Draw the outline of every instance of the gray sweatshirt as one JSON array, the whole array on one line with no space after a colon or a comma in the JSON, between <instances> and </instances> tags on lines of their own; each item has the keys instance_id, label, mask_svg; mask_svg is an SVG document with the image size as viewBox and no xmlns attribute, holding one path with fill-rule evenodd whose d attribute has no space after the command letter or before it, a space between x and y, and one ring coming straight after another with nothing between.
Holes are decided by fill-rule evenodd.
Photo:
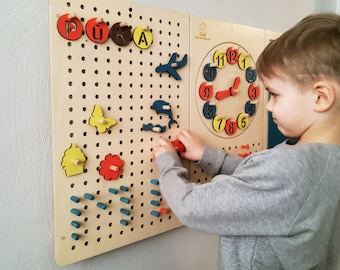
<instances>
[{"instance_id":1,"label":"gray sweatshirt","mask_svg":"<svg viewBox=\"0 0 340 270\"><path fill-rule=\"evenodd\" d=\"M220 269L258 270L275 269L303 270L310 269L336 270L340 265L340 147L335 145L317 144L303 144L289 145L285 142L274 148L253 154L244 159L237 156L228 155L223 149L212 149L206 145L202 159L196 163L214 176L211 182L203 184L189 183L188 172L181 164L180 158L175 153L165 153L159 156L156 161L160 171L159 179L161 192L171 209L183 224L191 228L220 235Z\"/></svg>"}]
</instances>

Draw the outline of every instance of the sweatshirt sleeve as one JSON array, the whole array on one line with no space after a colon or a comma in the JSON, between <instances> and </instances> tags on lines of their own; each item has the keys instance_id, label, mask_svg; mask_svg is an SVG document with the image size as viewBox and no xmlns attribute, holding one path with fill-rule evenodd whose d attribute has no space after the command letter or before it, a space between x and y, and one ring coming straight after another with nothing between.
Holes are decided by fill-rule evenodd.
<instances>
[{"instance_id":1,"label":"sweatshirt sleeve","mask_svg":"<svg viewBox=\"0 0 340 270\"><path fill-rule=\"evenodd\" d=\"M266 151L255 153L241 162L234 162L239 164L235 169L234 165L226 169L227 155L217 151L216 165L212 165L212 159L203 157L200 163L205 167L213 168L210 172L216 173L225 171L233 174L217 174L210 183L200 184L190 183L188 179L188 171L182 167L179 157L173 153L165 153L159 156L156 161L160 171L160 188L162 194L172 210L182 223L191 228L221 235L265 235L280 236L287 235L292 224L301 206L298 199L292 205L291 198L295 196L301 198L300 190L293 184L299 176L299 172L295 170L296 175L285 173L286 167L282 167L282 160ZM278 174L278 169L284 170Z\"/></svg>"},{"instance_id":2,"label":"sweatshirt sleeve","mask_svg":"<svg viewBox=\"0 0 340 270\"><path fill-rule=\"evenodd\" d=\"M202 168L208 173L212 175L221 174L225 174L229 175L232 174L237 167L241 162L243 160L241 157L232 155L228 155L223 149L215 149L205 145L204 148L204 152L202 158L196 164L200 166Z\"/></svg>"}]
</instances>

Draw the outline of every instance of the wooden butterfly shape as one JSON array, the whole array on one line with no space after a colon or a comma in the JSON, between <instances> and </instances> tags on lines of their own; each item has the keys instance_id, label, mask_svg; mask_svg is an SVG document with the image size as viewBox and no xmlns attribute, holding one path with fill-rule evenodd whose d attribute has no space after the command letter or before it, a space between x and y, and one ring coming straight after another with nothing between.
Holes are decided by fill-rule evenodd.
<instances>
[{"instance_id":1,"label":"wooden butterfly shape","mask_svg":"<svg viewBox=\"0 0 340 270\"><path fill-rule=\"evenodd\" d=\"M96 104L89 120L89 124L94 127L96 127L98 132L101 133L103 133L111 127L117 123L115 119L109 118L104 117L102 110L100 106Z\"/></svg>"}]
</instances>

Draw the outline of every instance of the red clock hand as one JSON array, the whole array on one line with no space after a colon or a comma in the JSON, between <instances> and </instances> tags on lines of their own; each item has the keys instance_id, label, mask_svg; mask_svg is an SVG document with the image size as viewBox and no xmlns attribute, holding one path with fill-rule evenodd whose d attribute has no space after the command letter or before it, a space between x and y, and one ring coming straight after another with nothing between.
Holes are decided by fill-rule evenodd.
<instances>
[{"instance_id":1,"label":"red clock hand","mask_svg":"<svg viewBox=\"0 0 340 270\"><path fill-rule=\"evenodd\" d=\"M215 97L217 100L221 100L225 98L230 96L231 94L231 89L226 89L228 90L218 91L215 96Z\"/></svg>"},{"instance_id":2,"label":"red clock hand","mask_svg":"<svg viewBox=\"0 0 340 270\"><path fill-rule=\"evenodd\" d=\"M220 91L218 91L215 96L215 97L217 100L221 100L227 97L236 95L238 90L238 87L240 83L240 77L236 77L234 81L234 83L232 87L226 90Z\"/></svg>"},{"instance_id":3,"label":"red clock hand","mask_svg":"<svg viewBox=\"0 0 340 270\"><path fill-rule=\"evenodd\" d=\"M231 89L230 88L231 94L232 95L236 95L236 93L237 93L240 82L240 77L236 77L234 81L234 83Z\"/></svg>"}]
</instances>

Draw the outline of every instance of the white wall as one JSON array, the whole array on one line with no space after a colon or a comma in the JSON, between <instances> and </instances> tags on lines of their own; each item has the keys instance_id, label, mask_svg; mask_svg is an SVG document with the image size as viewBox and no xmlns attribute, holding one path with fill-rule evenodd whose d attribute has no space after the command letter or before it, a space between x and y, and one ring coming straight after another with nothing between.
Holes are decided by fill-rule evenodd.
<instances>
[{"instance_id":1,"label":"white wall","mask_svg":"<svg viewBox=\"0 0 340 270\"><path fill-rule=\"evenodd\" d=\"M327 2L336 0L301 0L297 1L291 0L243 0L239 1L227 0L208 0L210 1L200 0L196 1L190 0L164 0L160 1L154 0L134 0L132 1L168 9L173 10L181 11L189 14L202 16L219 20L227 21L236 23L265 29L280 32L284 31L306 15L314 12L315 8L315 3L323 1Z\"/></svg>"},{"instance_id":2,"label":"white wall","mask_svg":"<svg viewBox=\"0 0 340 270\"><path fill-rule=\"evenodd\" d=\"M315 3L315 11L318 12L332 12L336 11L337 2L340 2L337 0L316 0Z\"/></svg>"},{"instance_id":3,"label":"white wall","mask_svg":"<svg viewBox=\"0 0 340 270\"><path fill-rule=\"evenodd\" d=\"M49 41L48 0L12 0L10 1L0 1L0 9L2 21L0 25L0 48L1 62L0 79L1 83L0 100L1 134L0 141L0 230L1 234L0 255L0 269L21 269L48 270L59 269L54 260L53 223L53 202L51 128L50 86L49 63ZM163 269L215 269L217 262L217 237L192 231L186 228L181 228L91 259L65 267L65 269L125 269L129 270L138 269L144 270ZM315 12L315 0L270 0L245 0L241 1L227 0L174 0L170 1L148 0L138 0L138 2L183 12L282 32L307 14Z\"/></svg>"}]
</instances>

